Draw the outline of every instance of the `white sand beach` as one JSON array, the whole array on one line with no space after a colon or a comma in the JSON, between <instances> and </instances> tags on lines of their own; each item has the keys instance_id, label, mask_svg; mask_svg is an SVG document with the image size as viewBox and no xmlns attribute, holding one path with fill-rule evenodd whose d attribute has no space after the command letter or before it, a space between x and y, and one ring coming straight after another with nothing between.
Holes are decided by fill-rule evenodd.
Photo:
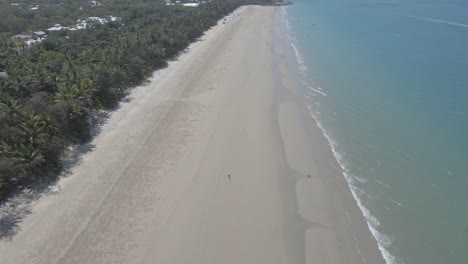
<instances>
[{"instance_id":1,"label":"white sand beach","mask_svg":"<svg viewBox=\"0 0 468 264\"><path fill-rule=\"evenodd\" d=\"M175 62L152 78L148 84L133 91L131 100L114 113L92 143L93 150L87 153L69 176L60 180L60 192L40 198L34 205L31 213L19 222L17 234L10 239L0 240L0 264L34 263L38 264L77 263L240 264L347 263L384 263L383 259L325 138L308 112L286 64L275 64L273 58L283 52L282 44L272 45L272 36L284 34L276 23L280 7L247 6L239 9L229 16L226 24L221 23L210 31Z\"/></svg>"}]
</instances>

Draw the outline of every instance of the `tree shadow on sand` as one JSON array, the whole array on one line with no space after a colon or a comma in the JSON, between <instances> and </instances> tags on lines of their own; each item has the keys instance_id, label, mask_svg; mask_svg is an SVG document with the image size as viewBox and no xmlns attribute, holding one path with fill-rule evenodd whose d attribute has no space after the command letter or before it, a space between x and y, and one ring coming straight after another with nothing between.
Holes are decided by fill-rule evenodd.
<instances>
[{"instance_id":1,"label":"tree shadow on sand","mask_svg":"<svg viewBox=\"0 0 468 264\"><path fill-rule=\"evenodd\" d=\"M70 147L64 154L61 162L62 170L59 176L38 180L28 186L21 188L12 192L9 197L0 206L0 240L11 241L16 234L20 231L20 224L26 216L32 213L33 206L41 197L58 194L60 191L60 187L57 183L59 179L70 176L73 172L74 168L82 163L83 158L87 153L91 152L96 148L92 140L90 142ZM112 113L107 111L97 111L91 115L90 120L91 125L90 132L91 138L94 138L102 132L102 127L109 119Z\"/></svg>"},{"instance_id":2,"label":"tree shadow on sand","mask_svg":"<svg viewBox=\"0 0 468 264\"><path fill-rule=\"evenodd\" d=\"M57 183L59 179L72 175L74 168L82 163L84 156L95 149L94 139L102 133L103 126L117 110L132 102L135 99L132 93L136 87L146 87L152 82L148 79L143 81L138 86L130 88L126 90L123 97L117 105L107 111L94 111L90 116L90 140L89 142L72 146L63 154L61 161L61 171L59 177L52 177L44 179L40 179L25 187L12 191L8 198L0 202L0 241L11 241L16 234L20 231L20 224L26 216L32 213L33 207L41 197L52 195L60 193L60 187ZM155 71L153 76L156 76L161 71ZM188 52L188 49L180 53Z\"/></svg>"}]
</instances>

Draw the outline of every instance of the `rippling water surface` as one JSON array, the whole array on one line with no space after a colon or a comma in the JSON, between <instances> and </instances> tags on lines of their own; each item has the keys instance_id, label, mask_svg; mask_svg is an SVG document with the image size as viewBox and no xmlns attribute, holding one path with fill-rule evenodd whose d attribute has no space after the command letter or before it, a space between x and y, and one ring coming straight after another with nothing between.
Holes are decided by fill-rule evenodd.
<instances>
[{"instance_id":1,"label":"rippling water surface","mask_svg":"<svg viewBox=\"0 0 468 264\"><path fill-rule=\"evenodd\" d=\"M374 234L379 241L388 263L468 263L468 223L468 1L419 1L297 0L296 4L287 8L284 15L290 27L290 35L302 65L305 93L310 103L311 112L318 120L330 141Z\"/></svg>"}]
</instances>

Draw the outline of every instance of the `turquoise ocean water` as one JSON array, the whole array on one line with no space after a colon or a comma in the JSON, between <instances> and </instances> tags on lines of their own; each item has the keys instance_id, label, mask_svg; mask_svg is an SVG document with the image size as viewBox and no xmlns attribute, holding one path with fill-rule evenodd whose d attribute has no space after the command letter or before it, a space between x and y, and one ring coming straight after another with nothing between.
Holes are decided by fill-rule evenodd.
<instances>
[{"instance_id":1,"label":"turquoise ocean water","mask_svg":"<svg viewBox=\"0 0 468 264\"><path fill-rule=\"evenodd\" d=\"M294 5L283 9L284 20L288 25L290 37L302 69L302 81L311 112L320 124L331 144L354 194L368 221L370 229L378 241L387 263L468 263L468 204L468 1L435 0L296 0Z\"/></svg>"}]
</instances>

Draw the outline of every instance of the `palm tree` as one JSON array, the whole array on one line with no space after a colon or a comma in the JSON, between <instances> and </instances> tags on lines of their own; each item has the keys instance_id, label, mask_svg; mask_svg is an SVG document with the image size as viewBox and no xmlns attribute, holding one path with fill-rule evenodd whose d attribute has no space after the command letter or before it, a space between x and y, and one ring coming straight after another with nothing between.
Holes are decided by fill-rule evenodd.
<instances>
[{"instance_id":1,"label":"palm tree","mask_svg":"<svg viewBox=\"0 0 468 264\"><path fill-rule=\"evenodd\" d=\"M0 113L5 116L9 118L11 120L13 120L19 116L21 116L20 105L18 101L19 100L17 100L6 93L5 92L0 92ZM0 91L1 91L1 87L0 86Z\"/></svg>"},{"instance_id":2,"label":"palm tree","mask_svg":"<svg viewBox=\"0 0 468 264\"><path fill-rule=\"evenodd\" d=\"M55 95L55 102L64 106L64 107L68 113L68 115L72 118L81 114L82 110L82 108L79 101L75 98L75 94L73 90L69 89L60 89Z\"/></svg>"},{"instance_id":3,"label":"palm tree","mask_svg":"<svg viewBox=\"0 0 468 264\"><path fill-rule=\"evenodd\" d=\"M47 73L44 69L37 67L36 67L34 71L30 76L30 85L34 87L34 90L39 91L43 91L47 92L52 93L56 92L57 87L55 82L55 78L53 78L52 73L48 72Z\"/></svg>"},{"instance_id":4,"label":"palm tree","mask_svg":"<svg viewBox=\"0 0 468 264\"><path fill-rule=\"evenodd\" d=\"M63 104L67 110L71 118L81 116L86 110L92 106L93 102L92 98L96 88L93 87L94 82L90 79L84 79L77 82L79 83L69 84L67 88L60 89L55 95L55 102L58 103Z\"/></svg>"},{"instance_id":5,"label":"palm tree","mask_svg":"<svg viewBox=\"0 0 468 264\"><path fill-rule=\"evenodd\" d=\"M30 168L32 168L39 165L45 161L43 156L40 150L36 148L31 145L19 144L9 144L2 141L0 144L0 157L4 157L8 158L12 160L17 164L26 165Z\"/></svg>"},{"instance_id":6,"label":"palm tree","mask_svg":"<svg viewBox=\"0 0 468 264\"><path fill-rule=\"evenodd\" d=\"M8 78L8 80L7 87L19 98L23 98L29 96L30 92L28 82L27 83L28 77L25 77L18 75L17 76Z\"/></svg>"},{"instance_id":7,"label":"palm tree","mask_svg":"<svg viewBox=\"0 0 468 264\"><path fill-rule=\"evenodd\" d=\"M41 151L35 148L31 145L19 145L17 149L13 152L13 160L22 165L27 165L29 169L33 168L41 164L45 161Z\"/></svg>"},{"instance_id":8,"label":"palm tree","mask_svg":"<svg viewBox=\"0 0 468 264\"><path fill-rule=\"evenodd\" d=\"M35 115L33 112L27 115L22 124L20 124L20 129L22 138L29 144L33 146L38 146L43 144L46 142L46 138L50 135L48 129L50 125L46 123L49 122L44 119L44 115Z\"/></svg>"},{"instance_id":9,"label":"palm tree","mask_svg":"<svg viewBox=\"0 0 468 264\"><path fill-rule=\"evenodd\" d=\"M77 98L81 103L82 106L88 108L92 106L93 104L93 95L96 91L96 89L94 86L94 81L90 79L86 78L87 79L82 79L77 82L73 87Z\"/></svg>"}]
</instances>

